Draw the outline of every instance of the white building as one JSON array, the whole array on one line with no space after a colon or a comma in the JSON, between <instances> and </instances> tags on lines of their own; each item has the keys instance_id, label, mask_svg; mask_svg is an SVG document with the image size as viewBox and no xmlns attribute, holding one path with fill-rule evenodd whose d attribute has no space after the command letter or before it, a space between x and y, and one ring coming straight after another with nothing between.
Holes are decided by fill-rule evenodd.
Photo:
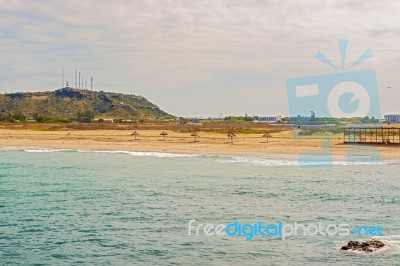
<instances>
[{"instance_id":1,"label":"white building","mask_svg":"<svg viewBox=\"0 0 400 266\"><path fill-rule=\"evenodd\" d=\"M312 121L314 120L313 117L308 117L304 116L298 115L294 117L289 117L290 122L294 122L307 121Z\"/></svg>"},{"instance_id":2,"label":"white building","mask_svg":"<svg viewBox=\"0 0 400 266\"><path fill-rule=\"evenodd\" d=\"M254 121L257 122L261 122L272 123L277 122L281 120L281 116L264 116L266 117L258 116L254 116Z\"/></svg>"},{"instance_id":3,"label":"white building","mask_svg":"<svg viewBox=\"0 0 400 266\"><path fill-rule=\"evenodd\" d=\"M388 114L390 115L385 115L384 118L385 121L391 123L400 123L400 114Z\"/></svg>"}]
</instances>

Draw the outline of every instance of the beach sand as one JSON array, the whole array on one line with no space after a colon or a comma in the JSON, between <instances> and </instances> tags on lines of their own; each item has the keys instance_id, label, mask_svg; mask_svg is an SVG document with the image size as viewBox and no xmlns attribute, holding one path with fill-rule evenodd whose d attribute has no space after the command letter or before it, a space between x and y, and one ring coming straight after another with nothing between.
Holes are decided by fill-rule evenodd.
<instances>
[{"instance_id":1,"label":"beach sand","mask_svg":"<svg viewBox=\"0 0 400 266\"><path fill-rule=\"evenodd\" d=\"M0 129L0 147L19 147L65 149L98 150L115 150L138 151L165 152L195 154L242 155L297 155L311 151L326 154L332 153L334 157L342 159L346 157L349 147L361 155L372 146L358 145L347 145L342 143L343 139L341 135L334 137L331 141L319 139L293 139L291 130L275 133L271 133L272 137L267 140L260 134L237 134L232 143L224 133L198 132L200 136L195 143L191 133L181 133L165 130L169 134L164 139L160 134L161 130L138 130L139 135L135 141L131 134L134 130L106 130L38 131L26 129ZM400 159L400 145L379 145L375 147L379 150L382 159ZM322 145L327 148L321 149Z\"/></svg>"}]
</instances>

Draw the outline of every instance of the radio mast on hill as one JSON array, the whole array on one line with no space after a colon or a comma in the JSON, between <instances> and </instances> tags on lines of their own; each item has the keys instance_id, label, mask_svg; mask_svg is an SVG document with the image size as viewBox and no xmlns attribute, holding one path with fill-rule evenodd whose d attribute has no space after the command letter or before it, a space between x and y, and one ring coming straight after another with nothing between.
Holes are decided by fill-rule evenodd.
<instances>
[{"instance_id":1,"label":"radio mast on hill","mask_svg":"<svg viewBox=\"0 0 400 266\"><path fill-rule=\"evenodd\" d=\"M90 83L90 89L93 90L94 84L94 82L93 77L90 77L90 80L86 79L85 81L83 74L77 69L75 69L75 87L73 88L80 89L89 89L88 84L88 80ZM63 68L62 69L62 84L61 88L63 88L70 87L69 84L66 87L65 82L65 72ZM70 83L68 81L66 82Z\"/></svg>"}]
</instances>

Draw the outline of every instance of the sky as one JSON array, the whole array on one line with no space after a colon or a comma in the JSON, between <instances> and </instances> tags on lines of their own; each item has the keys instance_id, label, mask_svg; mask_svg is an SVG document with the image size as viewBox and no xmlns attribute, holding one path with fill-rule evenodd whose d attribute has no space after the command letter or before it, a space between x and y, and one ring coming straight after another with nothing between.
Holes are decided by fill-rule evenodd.
<instances>
[{"instance_id":1,"label":"sky","mask_svg":"<svg viewBox=\"0 0 400 266\"><path fill-rule=\"evenodd\" d=\"M0 93L52 90L61 88L63 68L65 73L65 80L74 86L75 70L81 71L85 80L94 79L94 89L142 95L173 115L184 116L255 115L289 115L286 81L292 78L331 74L346 70L366 49L371 49L373 56L352 70L372 69L376 70L382 116L388 113L400 113L400 77L398 73L400 62L400 1L335 0L331 1L245 0L128 0L99 1L79 0L0 0ZM340 65L341 60L338 43L338 39L348 39L348 44L345 70L331 68L315 59L315 55L320 50L335 64Z\"/></svg>"}]
</instances>

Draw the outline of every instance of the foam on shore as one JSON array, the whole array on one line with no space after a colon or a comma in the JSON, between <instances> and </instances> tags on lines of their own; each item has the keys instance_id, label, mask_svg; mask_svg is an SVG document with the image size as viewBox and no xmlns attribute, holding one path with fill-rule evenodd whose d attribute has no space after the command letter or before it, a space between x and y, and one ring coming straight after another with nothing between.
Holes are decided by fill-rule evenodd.
<instances>
[{"instance_id":1,"label":"foam on shore","mask_svg":"<svg viewBox=\"0 0 400 266\"><path fill-rule=\"evenodd\" d=\"M7 150L20 151L32 153L43 153L66 152L93 153L118 154L123 154L131 156L140 157L174 158L201 157L214 158L218 163L229 164L240 164L260 166L270 166L274 167L283 166L301 166L305 167L322 166L336 166L359 165L384 165L388 164L399 163L399 161L391 160L381 160L371 159L367 157L361 157L356 160L350 160L348 161L344 159L340 160L311 160L301 161L295 156L273 156L273 159L270 154L269 157L261 155L257 156L251 155L238 156L226 155L189 154L183 153L144 151L112 150L99 150L67 149L44 148L30 147L21 148L19 147L3 147L5 148L0 148L0 150Z\"/></svg>"}]
</instances>

